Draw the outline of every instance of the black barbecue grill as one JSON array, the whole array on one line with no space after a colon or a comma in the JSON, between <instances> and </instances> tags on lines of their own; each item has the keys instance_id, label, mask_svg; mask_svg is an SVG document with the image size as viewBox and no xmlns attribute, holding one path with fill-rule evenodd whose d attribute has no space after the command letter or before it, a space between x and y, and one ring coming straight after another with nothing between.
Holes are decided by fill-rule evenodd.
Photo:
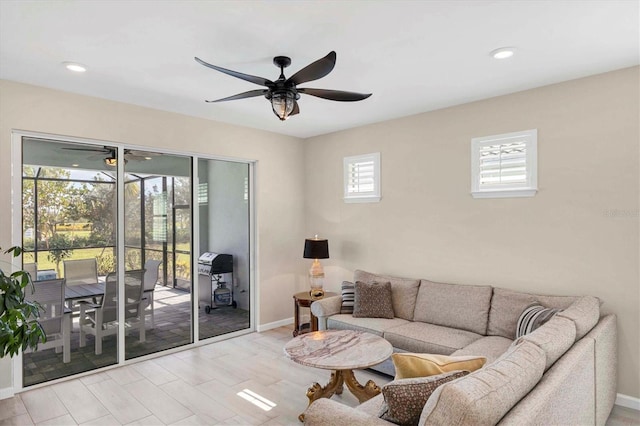
<instances>
[{"instance_id":1,"label":"black barbecue grill","mask_svg":"<svg viewBox=\"0 0 640 426\"><path fill-rule=\"evenodd\" d=\"M205 311L208 315L213 307L213 309L220 306L233 306L234 310L237 306L237 302L233 300L233 256L229 254L219 254L211 252L205 252L198 258L198 275L207 275L210 277L212 289L211 292L211 304L205 307ZM222 274L231 274L231 284L229 289L226 282L222 281ZM215 282L215 290L213 286Z\"/></svg>"}]
</instances>

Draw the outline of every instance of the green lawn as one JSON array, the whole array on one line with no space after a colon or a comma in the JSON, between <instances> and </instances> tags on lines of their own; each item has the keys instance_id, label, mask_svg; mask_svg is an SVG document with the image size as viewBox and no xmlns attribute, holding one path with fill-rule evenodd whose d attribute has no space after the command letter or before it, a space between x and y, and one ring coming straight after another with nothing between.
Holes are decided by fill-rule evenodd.
<instances>
[{"instance_id":1,"label":"green lawn","mask_svg":"<svg viewBox=\"0 0 640 426\"><path fill-rule=\"evenodd\" d=\"M103 248L92 248L88 249L74 249L68 260L80 259L95 258L99 257L101 254L110 252L111 248L101 249ZM48 259L49 251L39 251L37 265L38 270L46 270L51 269L56 270L56 264ZM34 263L34 253L23 253L23 263ZM60 274L62 274L62 261L60 267Z\"/></svg>"}]
</instances>

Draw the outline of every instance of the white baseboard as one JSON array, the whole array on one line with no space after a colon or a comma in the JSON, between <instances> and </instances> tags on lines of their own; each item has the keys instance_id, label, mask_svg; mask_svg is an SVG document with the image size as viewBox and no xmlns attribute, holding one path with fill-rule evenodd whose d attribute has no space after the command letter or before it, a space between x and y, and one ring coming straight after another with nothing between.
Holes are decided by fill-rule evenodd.
<instances>
[{"instance_id":1,"label":"white baseboard","mask_svg":"<svg viewBox=\"0 0 640 426\"><path fill-rule=\"evenodd\" d=\"M283 326L286 326L294 323L294 318L292 317L281 320L265 324L259 324L257 327L257 332L261 332L276 328Z\"/></svg>"},{"instance_id":2,"label":"white baseboard","mask_svg":"<svg viewBox=\"0 0 640 426\"><path fill-rule=\"evenodd\" d=\"M630 396L618 393L615 401L615 405L640 411L640 399Z\"/></svg>"},{"instance_id":3,"label":"white baseboard","mask_svg":"<svg viewBox=\"0 0 640 426\"><path fill-rule=\"evenodd\" d=\"M10 398L14 396L15 394L14 390L11 386L10 388L1 388L0 391L0 400Z\"/></svg>"}]
</instances>

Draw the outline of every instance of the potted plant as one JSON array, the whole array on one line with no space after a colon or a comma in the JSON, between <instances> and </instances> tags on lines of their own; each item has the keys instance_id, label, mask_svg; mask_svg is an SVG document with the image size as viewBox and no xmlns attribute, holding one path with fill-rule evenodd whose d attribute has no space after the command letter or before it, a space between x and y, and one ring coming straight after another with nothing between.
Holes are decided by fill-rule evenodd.
<instances>
[{"instance_id":1,"label":"potted plant","mask_svg":"<svg viewBox=\"0 0 640 426\"><path fill-rule=\"evenodd\" d=\"M7 275L0 267L0 358L16 355L20 351L29 348L36 350L39 342L46 342L46 335L42 327L37 320L41 307L38 303L25 300L25 291L29 291L26 287L31 286L30 292L35 290L29 274L21 270ZM23 252L21 248L16 246L4 251L5 255L11 253L15 258Z\"/></svg>"}]
</instances>

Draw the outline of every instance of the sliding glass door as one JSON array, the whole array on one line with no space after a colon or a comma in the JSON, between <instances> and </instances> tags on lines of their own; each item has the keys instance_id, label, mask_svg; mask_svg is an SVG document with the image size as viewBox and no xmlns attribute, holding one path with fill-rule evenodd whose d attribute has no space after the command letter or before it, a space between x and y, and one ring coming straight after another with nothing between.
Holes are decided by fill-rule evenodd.
<instances>
[{"instance_id":1,"label":"sliding glass door","mask_svg":"<svg viewBox=\"0 0 640 426\"><path fill-rule=\"evenodd\" d=\"M203 340L250 330L252 322L251 247L251 167L250 163L197 158L190 156L85 142L77 139L67 140L21 135L18 142L22 153L22 221L23 268L30 273L37 290L28 297L44 306L41 319L49 340L33 352L22 354L22 386L28 386L112 365ZM194 238L194 217L199 218L198 238ZM192 175L197 164L197 179Z\"/></svg>"},{"instance_id":2,"label":"sliding glass door","mask_svg":"<svg viewBox=\"0 0 640 426\"><path fill-rule=\"evenodd\" d=\"M128 160L125 165L125 263L127 271L144 270L142 308L145 313L144 317L146 333L143 337L135 334L125 337L125 358L129 359L172 348L193 342L191 276L191 158L154 152L125 150L125 156ZM126 312L130 315L135 315L135 308Z\"/></svg>"},{"instance_id":3,"label":"sliding glass door","mask_svg":"<svg viewBox=\"0 0 640 426\"><path fill-rule=\"evenodd\" d=\"M245 163L217 160L199 159L198 164L198 172L199 184L198 193L200 254L212 253L208 258L201 257L198 277L199 293L199 338L203 339L250 328L250 241L249 236L250 222L250 192L249 165Z\"/></svg>"},{"instance_id":4,"label":"sliding glass door","mask_svg":"<svg viewBox=\"0 0 640 426\"><path fill-rule=\"evenodd\" d=\"M27 297L42 305L41 322L47 334L47 343L40 345L37 351L23 353L23 385L27 386L117 363L118 323L116 266L118 262L116 246L117 222L116 218L117 148L110 146L81 145L33 138L22 138L22 178L23 268L30 273L36 292L27 291Z\"/></svg>"}]
</instances>

